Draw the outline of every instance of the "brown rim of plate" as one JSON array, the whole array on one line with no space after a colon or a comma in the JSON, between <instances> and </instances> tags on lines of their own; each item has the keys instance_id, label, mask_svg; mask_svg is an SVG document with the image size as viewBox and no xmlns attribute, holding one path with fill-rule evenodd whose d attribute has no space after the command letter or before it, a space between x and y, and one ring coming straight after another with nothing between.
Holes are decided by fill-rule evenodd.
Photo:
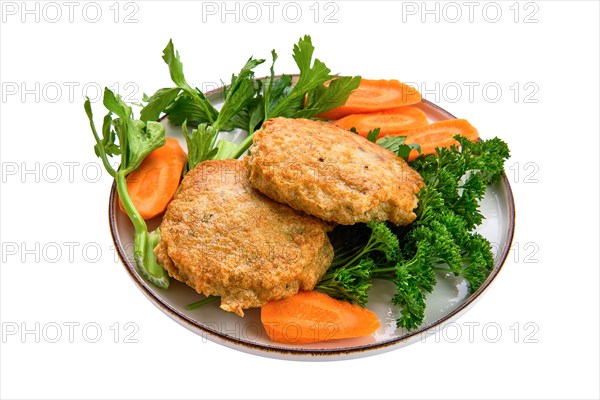
<instances>
[{"instance_id":1,"label":"brown rim of plate","mask_svg":"<svg viewBox=\"0 0 600 400\"><path fill-rule=\"evenodd\" d=\"M289 348L265 344L259 344L244 339L234 338L216 330L197 323L178 310L157 297L150 288L150 284L142 279L136 269L135 263L130 263L121 244L116 224L115 214L117 206L116 182L113 182L110 194L108 215L112 239L121 261L133 281L137 283L138 288L166 314L172 318L184 324L190 330L195 331L199 330L211 336L236 345L242 345L248 348L252 349L289 355L306 356L325 356L358 355L363 352L386 349L388 347L411 341L431 329L451 320L469 308L489 286L498 274L505 262L511 247L514 235L515 223L515 207L513 194L508 178L504 172L501 183L506 192L509 221L509 225L505 239L506 243L502 253L496 262L493 269L478 290L468 296L464 303L442 318L408 333L403 336L377 343L338 349L313 349ZM425 99L421 101L456 120L456 117L442 108ZM223 88L218 88L206 93L206 97L218 94ZM161 290L157 287L152 290Z\"/></svg>"}]
</instances>

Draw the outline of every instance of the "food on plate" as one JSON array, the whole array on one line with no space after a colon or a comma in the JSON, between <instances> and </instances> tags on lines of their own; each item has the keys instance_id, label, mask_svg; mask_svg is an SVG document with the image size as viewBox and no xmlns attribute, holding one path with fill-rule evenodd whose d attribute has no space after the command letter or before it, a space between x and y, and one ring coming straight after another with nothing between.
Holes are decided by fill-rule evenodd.
<instances>
[{"instance_id":1,"label":"food on plate","mask_svg":"<svg viewBox=\"0 0 600 400\"><path fill-rule=\"evenodd\" d=\"M184 77L183 64L171 40L162 53L175 87L162 88L144 99L139 121L122 98L106 88L103 102L108 111L99 135L95 128L89 98L84 105L96 143L94 151L115 181L121 209L127 214L135 230L133 253L137 269L144 279L162 289L168 289L170 275L208 297L188 306L189 310L220 299L222 309L242 316L247 308L262 307L261 318L272 341L297 344L370 335L380 326L376 316L366 307L375 280L384 280L396 287L389 302L399 308L395 325L410 330L423 325L427 294L432 292L438 280L450 276L461 276L472 293L482 286L495 265L489 241L475 230L484 220L479 206L489 185L501 179L510 150L501 139L479 140L479 132L464 119L429 123L423 107L418 91L396 80L369 80L356 76L336 76L315 54L310 36L303 36L294 47L292 55L300 75L276 75L274 65L278 54L273 50L269 77L256 78L254 70L266 61L251 56L223 90L222 104L216 105ZM166 138L161 116L168 116L171 125L181 126L187 155L174 139ZM248 135L240 141L229 141L221 132L243 129ZM166 208L160 228L150 232L144 219L160 216ZM119 168L112 167L113 156L120 158ZM249 150L247 158L239 160Z\"/></svg>"},{"instance_id":2,"label":"food on plate","mask_svg":"<svg viewBox=\"0 0 600 400\"><path fill-rule=\"evenodd\" d=\"M183 169L188 157L177 140L173 138L166 138L166 143L149 154L135 171L131 172L126 178L128 192L131 200L143 219L149 219L162 214L173 197L179 185ZM121 211L125 212L122 202L118 201Z\"/></svg>"},{"instance_id":3,"label":"food on plate","mask_svg":"<svg viewBox=\"0 0 600 400\"><path fill-rule=\"evenodd\" d=\"M344 105L334 108L318 115L322 118L330 120L337 120L351 114L369 113L416 104L420 103L422 99L421 95L416 89L397 80L371 80L362 78L358 87L349 97Z\"/></svg>"},{"instance_id":4,"label":"food on plate","mask_svg":"<svg viewBox=\"0 0 600 400\"><path fill-rule=\"evenodd\" d=\"M390 135L398 135L407 130L424 126L429 124L426 114L418 108L414 107L401 107L393 109L378 112L362 114L352 114L335 121L334 124L344 129L348 130L355 128L358 134L362 136L367 137L369 131L379 128L379 137Z\"/></svg>"},{"instance_id":5,"label":"food on plate","mask_svg":"<svg viewBox=\"0 0 600 400\"><path fill-rule=\"evenodd\" d=\"M371 335L381 326L379 320L373 312L360 306L352 305L347 302L334 299L325 294L315 291L302 291L288 298L267 302L261 309L261 320L270 339L274 342L299 344L357 337Z\"/></svg>"},{"instance_id":6,"label":"food on plate","mask_svg":"<svg viewBox=\"0 0 600 400\"><path fill-rule=\"evenodd\" d=\"M254 187L271 198L324 220L342 224L388 220L397 225L407 225L415 219L414 209L417 205L417 194L423 185L421 176L408 166L405 161L391 152L357 135L326 122L303 119L280 118L268 120L255 134L248 161L251 182Z\"/></svg>"},{"instance_id":7,"label":"food on plate","mask_svg":"<svg viewBox=\"0 0 600 400\"><path fill-rule=\"evenodd\" d=\"M454 136L460 135L467 138L473 142L477 140L479 136L477 129L470 124L466 119L452 119L443 121L436 122L429 125L409 130L402 133L406 137L405 142L408 144L419 144L421 150L420 154L435 154L437 148L448 148L453 145L459 145ZM410 154L409 161L416 159L419 155L418 151L414 150Z\"/></svg>"},{"instance_id":8,"label":"food on plate","mask_svg":"<svg viewBox=\"0 0 600 400\"><path fill-rule=\"evenodd\" d=\"M327 223L272 200L252 188L248 180L248 172L243 160L213 160L203 162L187 173L167 211L160 226L161 240L155 252L160 262L167 270L170 276L191 286L199 293L221 297L221 308L243 316L243 309L263 306L267 301L288 297L301 290L312 290L329 266L333 257L333 250L326 233L333 228Z\"/></svg>"}]
</instances>

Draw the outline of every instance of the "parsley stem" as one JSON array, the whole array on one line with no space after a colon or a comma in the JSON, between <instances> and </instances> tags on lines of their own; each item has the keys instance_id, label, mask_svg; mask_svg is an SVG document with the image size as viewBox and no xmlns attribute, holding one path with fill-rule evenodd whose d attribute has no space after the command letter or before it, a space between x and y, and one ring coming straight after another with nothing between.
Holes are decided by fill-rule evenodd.
<instances>
[{"instance_id":1,"label":"parsley stem","mask_svg":"<svg viewBox=\"0 0 600 400\"><path fill-rule=\"evenodd\" d=\"M117 191L122 204L134 227L134 257L137 268L141 275L149 280L158 287L163 289L167 289L169 285L169 281L167 273L158 262L153 251L160 241L160 233L159 229L152 232L148 232L146 223L136 208L128 193L125 173L122 171L118 171L115 178L117 185Z\"/></svg>"},{"instance_id":2,"label":"parsley stem","mask_svg":"<svg viewBox=\"0 0 600 400\"><path fill-rule=\"evenodd\" d=\"M198 308L202 306L210 303L216 300L220 299L220 297L216 296L210 296L206 298L196 302L187 305L186 309L188 310L192 310Z\"/></svg>"},{"instance_id":3,"label":"parsley stem","mask_svg":"<svg viewBox=\"0 0 600 400\"><path fill-rule=\"evenodd\" d=\"M237 148L236 151L233 156L234 159L237 159L242 156L251 145L252 143L254 134L252 133L247 136Z\"/></svg>"},{"instance_id":4,"label":"parsley stem","mask_svg":"<svg viewBox=\"0 0 600 400\"><path fill-rule=\"evenodd\" d=\"M145 222L133 204L128 192L125 173L122 171L118 171L115 178L117 185L117 191L122 204L126 212L134 226L137 235L138 232L147 232L147 227Z\"/></svg>"},{"instance_id":5,"label":"parsley stem","mask_svg":"<svg viewBox=\"0 0 600 400\"><path fill-rule=\"evenodd\" d=\"M202 107L208 119L208 122L212 124L216 121L215 120L210 110L208 100L204 99L206 98L201 98L197 90L194 90L190 88L191 90L187 92L190 93Z\"/></svg>"},{"instance_id":6,"label":"parsley stem","mask_svg":"<svg viewBox=\"0 0 600 400\"><path fill-rule=\"evenodd\" d=\"M92 117L92 112L90 102L88 97L84 105L84 106L84 107L90 121L90 125L93 135L95 139L96 143L95 149L98 151L98 155L101 159L104 166L108 173L114 178L116 174L116 172L110 164L107 157L106 151L98 134ZM108 121L109 116L104 118Z\"/></svg>"}]
</instances>

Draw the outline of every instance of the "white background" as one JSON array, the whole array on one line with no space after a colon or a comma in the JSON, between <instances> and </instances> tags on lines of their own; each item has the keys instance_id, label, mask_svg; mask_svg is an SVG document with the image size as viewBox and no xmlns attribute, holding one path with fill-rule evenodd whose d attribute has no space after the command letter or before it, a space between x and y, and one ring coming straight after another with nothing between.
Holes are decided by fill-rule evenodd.
<instances>
[{"instance_id":1,"label":"white background","mask_svg":"<svg viewBox=\"0 0 600 400\"><path fill-rule=\"evenodd\" d=\"M598 150L599 124L599 6L597 2L512 2L482 3L361 2L297 3L284 9L285 3L226 4L233 14L223 14L223 3L140 1L126 3L100 2L84 9L85 4L3 2L0 35L2 96L1 111L1 318L2 324L0 394L3 398L408 398L599 398ZM460 339L449 332L386 354L354 360L322 363L283 361L245 354L200 338L169 319L143 297L115 257L106 219L110 178L105 174L97 181L92 139L83 109L83 95L97 96L94 88L117 85L121 93L137 99L171 83L160 53L171 37L182 55L187 79L200 87L229 78L251 55L268 59L272 47L280 53L279 72L296 72L291 55L292 46L302 34L311 34L319 57L337 73L418 83L425 97L475 125L484 138L499 136L508 142L513 154L507 165L517 207L515 245L500 275L477 305L458 321ZM487 323L498 324L503 335L494 343L480 328ZM97 327L103 331L97 343L89 343ZM481 324L469 336L468 324ZM103 12L94 24L96 7ZM62 336L52 344L59 326Z\"/></svg>"}]
</instances>

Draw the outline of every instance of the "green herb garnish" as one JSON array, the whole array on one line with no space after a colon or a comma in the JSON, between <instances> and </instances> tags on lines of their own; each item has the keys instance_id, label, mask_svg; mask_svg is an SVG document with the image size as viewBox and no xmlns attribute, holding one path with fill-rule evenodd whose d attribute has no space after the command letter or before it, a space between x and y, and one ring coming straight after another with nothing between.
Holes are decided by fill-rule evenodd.
<instances>
[{"instance_id":1,"label":"green herb garnish","mask_svg":"<svg viewBox=\"0 0 600 400\"><path fill-rule=\"evenodd\" d=\"M270 69L270 76L262 80L255 78L254 69L266 60L250 58L238 74L232 76L230 84L224 88L224 103L219 113L199 89L191 87L185 79L181 60L171 40L163 52L163 59L168 65L172 81L176 84L176 88L162 88L150 97L145 97L146 104L142 110L142 121L157 120L163 112L169 115L170 121L177 125L186 125L184 133L188 146L188 170L204 160L227 158L239 158L251 145L254 132L268 119L281 116L291 118L312 118L323 112L344 104L353 90L357 88L360 82L360 77L338 77L319 59L313 59L314 49L310 36L306 35L294 46L293 57L299 69L298 81L294 84L290 75L275 76L274 64L278 56L274 49L271 53L272 61ZM220 131L227 131L235 128L240 128L248 131L248 135L240 145L224 141L217 141L217 136ZM189 132L187 127L193 127Z\"/></svg>"},{"instance_id":2,"label":"green herb garnish","mask_svg":"<svg viewBox=\"0 0 600 400\"><path fill-rule=\"evenodd\" d=\"M161 123L153 121L144 122L133 118L132 109L122 101L121 97L114 94L110 89L105 88L103 100L103 104L109 111L103 120L102 137L101 139L96 130L89 98L85 101L84 106L96 144L94 148L96 155L101 159L106 170L116 181L118 194L125 210L134 226L135 231L134 242L134 257L137 269L141 275L159 288L167 289L169 285L169 278L165 270L157 261L153 251L160 240L159 230L148 232L146 224L135 207L128 193L126 179L127 175L137 169L146 156L152 151L165 144L165 128ZM111 165L108 159L114 156L120 156L120 164L116 171ZM113 120L113 114L118 117Z\"/></svg>"},{"instance_id":3,"label":"green herb garnish","mask_svg":"<svg viewBox=\"0 0 600 400\"><path fill-rule=\"evenodd\" d=\"M482 221L479 204L485 193L487 186L498 181L502 177L504 161L510 156L506 143L497 138L474 143L465 138L456 136L461 147L437 148L437 154L421 155L409 165L421 174L426 185L418 195L417 219L410 226L398 228L381 223L370 223L365 225L372 230L370 236L360 235L358 240L346 240L336 247L333 265L316 287L331 296L365 306L368 298L368 292L374 279L382 279L395 282L396 292L392 299L393 303L402 307L401 315L396 322L398 326L413 330L423 322L425 307L425 295L433 290L436 283L436 271L446 271L462 277L467 281L472 292L478 289L488 276L494 264L490 243L474 230ZM380 139L377 143L391 149L404 141ZM357 236L355 227L352 236Z\"/></svg>"}]
</instances>

